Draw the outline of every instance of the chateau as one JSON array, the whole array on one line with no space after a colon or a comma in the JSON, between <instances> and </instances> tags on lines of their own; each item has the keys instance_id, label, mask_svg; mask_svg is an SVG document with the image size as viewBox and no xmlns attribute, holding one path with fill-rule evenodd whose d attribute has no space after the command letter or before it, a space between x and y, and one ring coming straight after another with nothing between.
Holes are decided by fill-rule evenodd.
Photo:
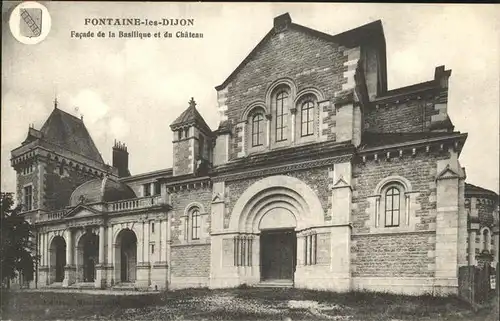
<instances>
[{"instance_id":1,"label":"chateau","mask_svg":"<svg viewBox=\"0 0 500 321\"><path fill-rule=\"evenodd\" d=\"M337 35L330 35L293 23L288 13L275 18L273 27L233 72L217 87L219 122L218 129L210 128L199 113L192 98L185 110L170 126L172 133L172 168L134 175L129 172L129 152L124 144L117 142L112 148L112 166L105 164L82 120L61 110L57 104L41 129L29 128L26 139L12 153L11 163L17 174L17 196L29 220L35 224L38 261L35 283L39 287L66 287L168 289L191 287L282 286L340 291L368 289L412 294L429 293L442 294L458 292L458 267L467 265L496 264L498 260L499 232L498 194L466 183L466 172L458 160L468 134L457 132L447 112L448 80L452 72L439 65L428 81L397 89L387 90L386 44L381 21L376 21Z\"/></svg>"}]
</instances>

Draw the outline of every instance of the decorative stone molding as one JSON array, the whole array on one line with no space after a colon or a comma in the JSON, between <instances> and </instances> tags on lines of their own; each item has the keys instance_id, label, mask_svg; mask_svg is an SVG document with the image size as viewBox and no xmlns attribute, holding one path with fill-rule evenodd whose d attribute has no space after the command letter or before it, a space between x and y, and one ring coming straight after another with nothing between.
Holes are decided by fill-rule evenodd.
<instances>
[{"instance_id":1,"label":"decorative stone molding","mask_svg":"<svg viewBox=\"0 0 500 321\"><path fill-rule=\"evenodd\" d=\"M345 155L306 162L297 163L284 166L279 166L268 168L252 171L242 172L231 174L221 175L212 178L213 182L226 181L231 181L244 179L254 177L259 177L271 175L281 174L293 171L312 168L325 166L332 165L336 163L343 163L349 161L352 157L352 155Z\"/></svg>"}]
</instances>

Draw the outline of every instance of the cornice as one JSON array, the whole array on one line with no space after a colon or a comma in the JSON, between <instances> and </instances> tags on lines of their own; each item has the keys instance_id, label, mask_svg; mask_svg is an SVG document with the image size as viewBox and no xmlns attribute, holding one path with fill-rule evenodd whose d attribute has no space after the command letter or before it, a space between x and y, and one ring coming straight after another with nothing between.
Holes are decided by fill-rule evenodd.
<instances>
[{"instance_id":1,"label":"cornice","mask_svg":"<svg viewBox=\"0 0 500 321\"><path fill-rule=\"evenodd\" d=\"M241 180L256 177L275 175L300 170L326 166L331 165L338 163L348 162L352 159L352 154L325 158L309 161L303 161L303 162L271 167L248 171L240 171L233 173L224 174L213 177L212 180L213 182Z\"/></svg>"}]
</instances>

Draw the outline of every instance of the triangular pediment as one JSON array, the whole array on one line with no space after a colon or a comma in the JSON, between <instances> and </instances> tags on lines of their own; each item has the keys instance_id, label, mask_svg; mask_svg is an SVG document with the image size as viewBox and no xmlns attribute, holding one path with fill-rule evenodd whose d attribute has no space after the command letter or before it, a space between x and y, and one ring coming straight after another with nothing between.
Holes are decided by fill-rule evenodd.
<instances>
[{"instance_id":1,"label":"triangular pediment","mask_svg":"<svg viewBox=\"0 0 500 321\"><path fill-rule=\"evenodd\" d=\"M67 218L74 218L92 216L100 213L101 212L91 207L83 205L79 205L67 212L64 217Z\"/></svg>"},{"instance_id":2,"label":"triangular pediment","mask_svg":"<svg viewBox=\"0 0 500 321\"><path fill-rule=\"evenodd\" d=\"M223 200L223 199L220 193L215 193L212 198L212 202L214 203L218 202L222 202Z\"/></svg>"},{"instance_id":3,"label":"triangular pediment","mask_svg":"<svg viewBox=\"0 0 500 321\"><path fill-rule=\"evenodd\" d=\"M460 176L457 172L452 169L451 169L449 165L448 165L437 175L436 179L438 180L443 179L447 179L460 178Z\"/></svg>"},{"instance_id":4,"label":"triangular pediment","mask_svg":"<svg viewBox=\"0 0 500 321\"><path fill-rule=\"evenodd\" d=\"M246 74L244 69L248 69L254 74L261 65L270 66L279 66L283 64L283 52L282 48L295 48L292 52L288 53L286 61L304 61L310 53L312 58L317 59L316 52L310 49L324 47L326 51L333 43L350 47L355 47L365 42L377 40L385 43L381 21L379 20L372 22L354 29L349 30L339 34L332 35L297 24L293 23L289 15L287 14L275 18L274 26L244 59L221 85L214 87L218 90L222 90L241 73ZM297 47L298 42L303 48ZM302 40L299 43L297 37ZM288 74L284 70L282 74ZM265 62L260 65L261 60ZM290 71L292 74L297 72Z\"/></svg>"},{"instance_id":5,"label":"triangular pediment","mask_svg":"<svg viewBox=\"0 0 500 321\"><path fill-rule=\"evenodd\" d=\"M343 177L344 176L340 176L340 177L334 185L335 188L340 187L344 187L349 186L349 185Z\"/></svg>"}]
</instances>

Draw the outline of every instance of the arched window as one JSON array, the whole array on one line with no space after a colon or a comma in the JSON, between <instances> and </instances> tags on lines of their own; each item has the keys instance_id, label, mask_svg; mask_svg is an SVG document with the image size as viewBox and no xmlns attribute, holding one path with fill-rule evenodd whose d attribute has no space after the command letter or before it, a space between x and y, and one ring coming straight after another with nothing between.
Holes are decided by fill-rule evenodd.
<instances>
[{"instance_id":1,"label":"arched window","mask_svg":"<svg viewBox=\"0 0 500 321\"><path fill-rule=\"evenodd\" d=\"M395 187L390 187L385 194L385 227L392 227L399 226L400 222L400 207L401 201L400 199L401 195L399 190Z\"/></svg>"},{"instance_id":2,"label":"arched window","mask_svg":"<svg viewBox=\"0 0 500 321\"><path fill-rule=\"evenodd\" d=\"M200 217L200 213L198 209L199 208L196 208L192 210L191 215L191 239L195 240L199 239L200 235L201 223Z\"/></svg>"},{"instance_id":3,"label":"arched window","mask_svg":"<svg viewBox=\"0 0 500 321\"><path fill-rule=\"evenodd\" d=\"M259 114L254 115L252 118L252 132L251 130L252 138L252 146L259 146L263 145L264 139L264 119L263 115L259 113Z\"/></svg>"},{"instance_id":4,"label":"arched window","mask_svg":"<svg viewBox=\"0 0 500 321\"><path fill-rule=\"evenodd\" d=\"M307 101L302 104L301 109L301 137L313 135L314 115L314 103L311 101Z\"/></svg>"},{"instance_id":5,"label":"arched window","mask_svg":"<svg viewBox=\"0 0 500 321\"><path fill-rule=\"evenodd\" d=\"M482 251L488 251L489 253L491 246L491 242L490 231L486 226L483 230L482 235Z\"/></svg>"},{"instance_id":6,"label":"arched window","mask_svg":"<svg viewBox=\"0 0 500 321\"><path fill-rule=\"evenodd\" d=\"M288 93L285 91L280 91L276 96L275 104L276 116L276 140L277 142L281 141L285 141L287 139L286 135L287 123L287 105Z\"/></svg>"}]
</instances>

